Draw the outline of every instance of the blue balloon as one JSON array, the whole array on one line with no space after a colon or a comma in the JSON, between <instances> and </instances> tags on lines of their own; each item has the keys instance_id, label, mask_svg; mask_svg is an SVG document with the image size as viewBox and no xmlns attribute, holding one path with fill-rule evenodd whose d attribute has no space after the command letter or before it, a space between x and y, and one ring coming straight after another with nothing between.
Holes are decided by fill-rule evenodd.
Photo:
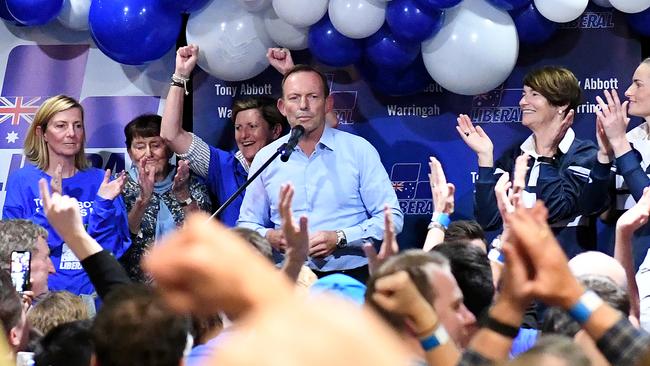
<instances>
[{"instance_id":1,"label":"blue balloon","mask_svg":"<svg viewBox=\"0 0 650 366\"><path fill-rule=\"evenodd\" d=\"M444 19L442 11L425 12L419 6L416 0L393 0L388 3L386 11L386 21L394 35L398 38L408 42L418 43L427 39L436 33L441 28Z\"/></svg>"},{"instance_id":2,"label":"blue balloon","mask_svg":"<svg viewBox=\"0 0 650 366\"><path fill-rule=\"evenodd\" d=\"M63 0L6 0L6 7L11 16L17 21L27 26L41 25L45 24L54 19L61 11L63 4Z\"/></svg>"},{"instance_id":3,"label":"blue balloon","mask_svg":"<svg viewBox=\"0 0 650 366\"><path fill-rule=\"evenodd\" d=\"M16 18L10 13L7 7L7 4L6 0L0 0L0 18L14 24L20 24Z\"/></svg>"},{"instance_id":4,"label":"blue balloon","mask_svg":"<svg viewBox=\"0 0 650 366\"><path fill-rule=\"evenodd\" d=\"M650 8L641 12L637 13L626 14L627 16L627 20L632 29L644 36L650 36Z\"/></svg>"},{"instance_id":5,"label":"blue balloon","mask_svg":"<svg viewBox=\"0 0 650 366\"><path fill-rule=\"evenodd\" d=\"M112 59L123 64L138 65L160 58L174 46L181 29L182 15L162 7L158 0L93 0L89 12L89 23L91 34L99 49Z\"/></svg>"},{"instance_id":6,"label":"blue balloon","mask_svg":"<svg viewBox=\"0 0 650 366\"><path fill-rule=\"evenodd\" d=\"M422 92L426 86L433 82L433 80L427 71L421 56L418 56L413 63L403 70L388 70L378 67L370 62L365 57L361 64L356 67L374 91L384 95L397 96L409 95Z\"/></svg>"},{"instance_id":7,"label":"blue balloon","mask_svg":"<svg viewBox=\"0 0 650 366\"><path fill-rule=\"evenodd\" d=\"M530 3L528 6L511 12L511 14L517 30L520 42L528 44L537 44L545 42L551 37L557 28L558 24L547 19L536 9L534 3Z\"/></svg>"},{"instance_id":8,"label":"blue balloon","mask_svg":"<svg viewBox=\"0 0 650 366\"><path fill-rule=\"evenodd\" d=\"M488 0L491 4L504 10L509 11L522 8L527 5L531 3L531 0Z\"/></svg>"},{"instance_id":9,"label":"blue balloon","mask_svg":"<svg viewBox=\"0 0 650 366\"><path fill-rule=\"evenodd\" d=\"M330 20L327 14L322 19L310 27L308 35L308 40L309 48L313 56L319 61L329 66L340 67L355 63L360 60L362 53L363 41L358 39L352 39L345 36L336 30Z\"/></svg>"},{"instance_id":10,"label":"blue balloon","mask_svg":"<svg viewBox=\"0 0 650 366\"><path fill-rule=\"evenodd\" d=\"M399 70L403 69L412 64L420 52L420 45L403 42L395 38L388 27L385 24L378 32L366 39L365 52L368 61L380 68L386 68Z\"/></svg>"},{"instance_id":11,"label":"blue balloon","mask_svg":"<svg viewBox=\"0 0 650 366\"><path fill-rule=\"evenodd\" d=\"M170 10L182 13L191 13L201 9L212 0L160 0L161 4ZM232 0L225 0L230 1ZM218 1L224 1L220 0Z\"/></svg>"},{"instance_id":12,"label":"blue balloon","mask_svg":"<svg viewBox=\"0 0 650 366\"><path fill-rule=\"evenodd\" d=\"M434 11L441 10L455 6L459 4L463 0L417 0L417 2L421 7L422 10L429 11Z\"/></svg>"}]
</instances>

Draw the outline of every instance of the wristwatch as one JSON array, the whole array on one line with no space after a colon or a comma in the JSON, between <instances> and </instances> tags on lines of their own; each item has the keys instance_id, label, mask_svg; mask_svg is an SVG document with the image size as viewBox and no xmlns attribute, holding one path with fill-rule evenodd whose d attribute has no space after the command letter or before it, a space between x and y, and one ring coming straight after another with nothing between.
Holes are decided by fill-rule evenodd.
<instances>
[{"instance_id":1,"label":"wristwatch","mask_svg":"<svg viewBox=\"0 0 650 366\"><path fill-rule=\"evenodd\" d=\"M186 207L193 203L193 199L191 196L184 200L178 200L179 203L181 207Z\"/></svg>"},{"instance_id":2,"label":"wristwatch","mask_svg":"<svg viewBox=\"0 0 650 366\"><path fill-rule=\"evenodd\" d=\"M336 230L337 240L336 246L338 250L339 249L346 247L347 243L347 240L345 234L343 230Z\"/></svg>"}]
</instances>

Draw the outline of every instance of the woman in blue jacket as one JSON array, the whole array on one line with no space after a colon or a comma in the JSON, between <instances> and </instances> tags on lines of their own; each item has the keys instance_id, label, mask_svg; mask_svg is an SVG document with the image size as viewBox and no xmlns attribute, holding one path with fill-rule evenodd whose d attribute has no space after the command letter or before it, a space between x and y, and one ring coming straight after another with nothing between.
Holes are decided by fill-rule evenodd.
<instances>
[{"instance_id":1,"label":"woman in blue jacket","mask_svg":"<svg viewBox=\"0 0 650 366\"><path fill-rule=\"evenodd\" d=\"M593 216L581 216L583 209L579 197L584 186L588 181L589 174L596 157L597 148L593 142L576 138L574 131L570 128L576 108L581 98L581 90L575 75L566 68L547 66L529 72L524 78L523 92L520 101L522 124L533 132L524 142L506 151L498 160L494 161L492 141L480 126L474 126L467 115L460 115L457 130L464 141L478 155L479 175L476 183L474 212L477 220L486 231L500 229L503 222L498 209L494 189L497 179L505 172L512 174L516 157L524 153L530 154L529 166L522 198L525 205L531 208L537 199L542 200L548 209L548 221L569 259L582 251L595 249L596 243L595 221Z\"/></svg>"}]
</instances>

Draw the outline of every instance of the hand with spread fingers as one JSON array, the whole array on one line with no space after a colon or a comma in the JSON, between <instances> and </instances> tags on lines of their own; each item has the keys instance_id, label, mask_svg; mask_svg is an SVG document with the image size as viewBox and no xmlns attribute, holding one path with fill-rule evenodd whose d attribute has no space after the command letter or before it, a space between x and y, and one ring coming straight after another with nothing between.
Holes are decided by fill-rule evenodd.
<instances>
[{"instance_id":1,"label":"hand with spread fingers","mask_svg":"<svg viewBox=\"0 0 650 366\"><path fill-rule=\"evenodd\" d=\"M492 167L494 164L493 149L493 143L489 137L480 126L474 126L469 116L461 113L457 119L458 124L456 128L460 136L463 140L478 156L478 165L481 167Z\"/></svg>"},{"instance_id":2,"label":"hand with spread fingers","mask_svg":"<svg viewBox=\"0 0 650 366\"><path fill-rule=\"evenodd\" d=\"M550 131L544 135L540 134L536 134L536 152L542 156L551 157L557 155L560 143L573 123L575 112L572 108L563 118L558 124L553 120Z\"/></svg>"},{"instance_id":3,"label":"hand with spread fingers","mask_svg":"<svg viewBox=\"0 0 650 366\"><path fill-rule=\"evenodd\" d=\"M176 174L173 181L172 187L172 191L176 199L180 201L184 201L191 197L190 190L190 174L189 163L185 160L179 160L178 163Z\"/></svg>"},{"instance_id":4,"label":"hand with spread fingers","mask_svg":"<svg viewBox=\"0 0 650 366\"><path fill-rule=\"evenodd\" d=\"M522 154L515 159L514 178L512 182L510 180L510 176L507 172L502 174L495 185L495 193L498 207L502 218L505 218L507 213L512 213L522 203L521 199L521 195L526 185L526 177L528 166L529 154Z\"/></svg>"},{"instance_id":5,"label":"hand with spread fingers","mask_svg":"<svg viewBox=\"0 0 650 366\"><path fill-rule=\"evenodd\" d=\"M618 157L631 150L631 147L626 137L626 132L629 121L627 115L628 101L621 102L616 91L612 89L611 92L607 90L604 91L605 101L599 95L596 98L599 108L596 112L597 119L600 123L615 156Z\"/></svg>"},{"instance_id":6,"label":"hand with spread fingers","mask_svg":"<svg viewBox=\"0 0 650 366\"><path fill-rule=\"evenodd\" d=\"M606 132L603 126L603 123L600 116L596 116L596 136L597 142L599 149L597 154L597 158L599 162L603 164L607 164L611 162L615 159L615 155L613 149Z\"/></svg>"},{"instance_id":7,"label":"hand with spread fingers","mask_svg":"<svg viewBox=\"0 0 650 366\"><path fill-rule=\"evenodd\" d=\"M291 206L294 193L293 184L283 184L280 190L279 207L280 216L282 220L281 227L286 242L285 261L283 270L293 281L297 280L303 264L307 259L309 255L309 244L308 221L306 216L300 217L298 224L294 221Z\"/></svg>"},{"instance_id":8,"label":"hand with spread fingers","mask_svg":"<svg viewBox=\"0 0 650 366\"><path fill-rule=\"evenodd\" d=\"M508 214L508 222L512 235L510 240L520 255L529 265L530 292L533 296L551 306L559 306L565 309L570 308L584 292L583 288L570 271L567 258L564 252L547 223L548 212L542 201L538 201L532 209L520 207L514 213Z\"/></svg>"},{"instance_id":9,"label":"hand with spread fingers","mask_svg":"<svg viewBox=\"0 0 650 366\"><path fill-rule=\"evenodd\" d=\"M511 200L511 190L512 184L509 179L510 177L509 173L505 172L499 178L496 183L494 188L496 200L499 211L502 218L505 218L507 213L511 213L514 212L515 208Z\"/></svg>"},{"instance_id":10,"label":"hand with spread fingers","mask_svg":"<svg viewBox=\"0 0 650 366\"><path fill-rule=\"evenodd\" d=\"M142 164L137 165L138 173L138 184L140 188L140 194L138 198L143 204L147 204L150 200L153 193L154 186L155 180L155 169L151 166L147 166L147 162L143 160Z\"/></svg>"},{"instance_id":11,"label":"hand with spread fingers","mask_svg":"<svg viewBox=\"0 0 650 366\"><path fill-rule=\"evenodd\" d=\"M111 170L107 169L105 172L103 181L98 190L97 195L103 199L112 200L121 194L125 184L126 180L126 175L125 171L120 172L115 179L111 181L110 178L111 174Z\"/></svg>"},{"instance_id":12,"label":"hand with spread fingers","mask_svg":"<svg viewBox=\"0 0 650 366\"><path fill-rule=\"evenodd\" d=\"M454 212L454 199L455 187L452 183L448 183L443 169L441 163L436 158L432 156L429 163L430 171L429 176L429 180L432 193L434 213L442 213L450 215Z\"/></svg>"}]
</instances>

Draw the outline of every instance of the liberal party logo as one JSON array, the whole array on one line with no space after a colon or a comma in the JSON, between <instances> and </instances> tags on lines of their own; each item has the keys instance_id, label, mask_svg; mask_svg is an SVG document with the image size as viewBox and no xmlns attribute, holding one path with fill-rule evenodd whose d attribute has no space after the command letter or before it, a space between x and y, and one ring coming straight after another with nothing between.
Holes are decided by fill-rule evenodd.
<instances>
[{"instance_id":1,"label":"liberal party logo","mask_svg":"<svg viewBox=\"0 0 650 366\"><path fill-rule=\"evenodd\" d=\"M433 210L431 190L428 178L428 165L423 173L421 163L396 163L391 167L390 178L395 192L399 201L400 207L404 214L421 215L428 214L432 214Z\"/></svg>"},{"instance_id":2,"label":"liberal party logo","mask_svg":"<svg viewBox=\"0 0 650 366\"><path fill-rule=\"evenodd\" d=\"M575 20L570 22L561 24L558 28L565 29L602 29L613 28L615 27L614 18L614 12L610 10L610 11L595 12L589 11L584 12L582 15Z\"/></svg>"},{"instance_id":3,"label":"liberal party logo","mask_svg":"<svg viewBox=\"0 0 650 366\"><path fill-rule=\"evenodd\" d=\"M473 121L477 123L494 123L517 122L521 122L521 111L519 107L519 100L521 99L522 89L518 88L504 88L502 84L501 86L491 91L473 97L472 101L471 116Z\"/></svg>"},{"instance_id":4,"label":"liberal party logo","mask_svg":"<svg viewBox=\"0 0 650 366\"><path fill-rule=\"evenodd\" d=\"M333 111L337 119L339 124L352 124L355 122L353 118L353 113L356 107L357 99L357 91L353 90L344 91L334 90L334 81L335 75L331 73L327 73L326 76L329 84L330 94L334 101L334 106Z\"/></svg>"}]
</instances>

